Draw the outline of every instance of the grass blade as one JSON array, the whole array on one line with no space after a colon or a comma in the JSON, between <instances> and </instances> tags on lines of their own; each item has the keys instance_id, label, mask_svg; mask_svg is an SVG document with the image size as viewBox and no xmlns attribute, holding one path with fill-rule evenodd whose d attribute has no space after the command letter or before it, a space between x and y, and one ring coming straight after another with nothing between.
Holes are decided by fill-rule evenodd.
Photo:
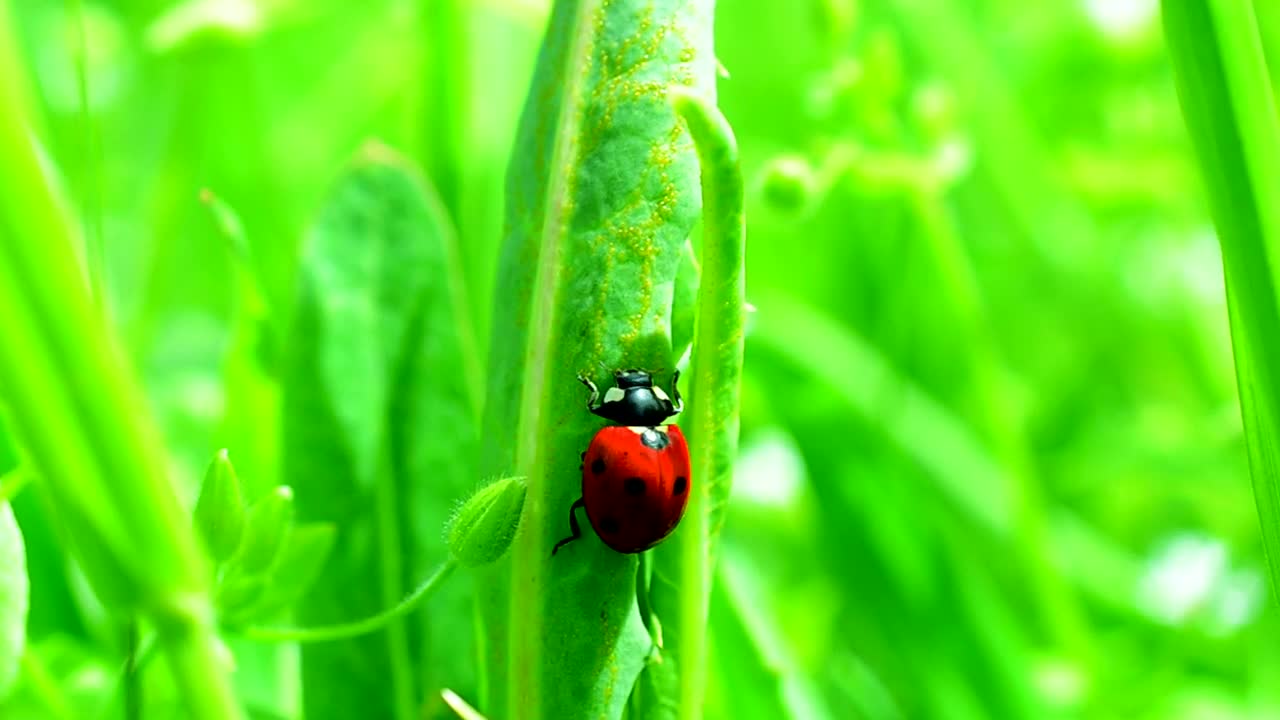
<instances>
[{"instance_id":1,"label":"grass blade","mask_svg":"<svg viewBox=\"0 0 1280 720\"><path fill-rule=\"evenodd\" d=\"M1280 583L1280 305L1280 125L1252 1L1167 0L1163 3L1165 32L1171 52L1184 117L1196 148L1222 250L1237 376L1251 474L1273 589Z\"/></svg>"}]
</instances>

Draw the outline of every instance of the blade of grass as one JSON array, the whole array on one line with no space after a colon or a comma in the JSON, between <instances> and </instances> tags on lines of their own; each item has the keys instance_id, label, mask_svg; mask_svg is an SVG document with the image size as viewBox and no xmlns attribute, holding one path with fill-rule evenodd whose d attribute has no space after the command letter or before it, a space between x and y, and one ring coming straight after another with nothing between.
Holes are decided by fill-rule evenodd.
<instances>
[{"instance_id":1,"label":"blade of grass","mask_svg":"<svg viewBox=\"0 0 1280 720\"><path fill-rule=\"evenodd\" d=\"M1252 1L1168 0L1162 3L1164 23L1185 121L1196 149L1222 251L1232 339L1250 469L1273 590L1280 584L1280 294L1280 125Z\"/></svg>"}]
</instances>

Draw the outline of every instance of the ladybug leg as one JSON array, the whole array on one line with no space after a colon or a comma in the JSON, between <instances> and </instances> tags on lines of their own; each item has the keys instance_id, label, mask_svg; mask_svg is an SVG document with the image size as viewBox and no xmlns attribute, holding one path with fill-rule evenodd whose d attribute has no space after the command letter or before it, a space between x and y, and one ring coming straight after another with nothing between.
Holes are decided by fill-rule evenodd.
<instances>
[{"instance_id":1,"label":"ladybug leg","mask_svg":"<svg viewBox=\"0 0 1280 720\"><path fill-rule=\"evenodd\" d=\"M672 382L672 393L674 400L674 405L673 414L677 414L683 411L684 404L678 388L678 383L680 372L678 368L674 372Z\"/></svg>"},{"instance_id":2,"label":"ladybug leg","mask_svg":"<svg viewBox=\"0 0 1280 720\"><path fill-rule=\"evenodd\" d=\"M587 401L587 407L590 412L595 413L598 408L598 403L599 395L597 387L590 379L583 375L578 375L577 379L582 383L591 391Z\"/></svg>"},{"instance_id":3,"label":"ladybug leg","mask_svg":"<svg viewBox=\"0 0 1280 720\"><path fill-rule=\"evenodd\" d=\"M584 498L580 498L571 505L569 516L569 521L571 532L570 536L558 542L554 547L552 553L552 557L564 545L580 538L581 534L580 528L575 515L576 509L585 507Z\"/></svg>"}]
</instances>

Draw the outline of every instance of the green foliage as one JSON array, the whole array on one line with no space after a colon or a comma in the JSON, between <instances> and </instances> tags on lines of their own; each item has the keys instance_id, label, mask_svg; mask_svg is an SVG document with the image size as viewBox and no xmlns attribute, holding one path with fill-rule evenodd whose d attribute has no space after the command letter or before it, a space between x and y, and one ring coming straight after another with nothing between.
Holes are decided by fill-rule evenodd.
<instances>
[{"instance_id":1,"label":"green foliage","mask_svg":"<svg viewBox=\"0 0 1280 720\"><path fill-rule=\"evenodd\" d=\"M14 577L31 591L20 652L7 642L17 617L0 607L0 674L21 658L0 714L6 720L192 717L325 718L843 718L1233 720L1280 715L1277 606L1266 598L1266 567L1275 564L1275 235L1280 4L1264 2L777 0L373 0L364 3L209 0L98 3L28 0L0 3L0 504L9 500L25 546L25 572L0 576L0 605ZM601 381L630 365L681 375L697 493L674 536L638 558L608 551L579 513L582 538L550 556L581 486L577 457L602 422L584 410L579 372Z\"/></svg>"},{"instance_id":2,"label":"green foliage","mask_svg":"<svg viewBox=\"0 0 1280 720\"><path fill-rule=\"evenodd\" d=\"M279 486L246 508L240 493L240 479L224 448L216 453L205 474L194 511L194 524L209 550L213 567L215 608L219 621L226 627L238 629L251 622L272 618L289 608L309 590L329 559L336 536L335 526L324 523L295 524L293 491L287 486Z\"/></svg>"},{"instance_id":3,"label":"green foliage","mask_svg":"<svg viewBox=\"0 0 1280 720\"><path fill-rule=\"evenodd\" d=\"M0 276L0 311L11 323L13 349L0 354L0 395L25 456L43 478L42 488L75 547L77 559L97 595L112 613L142 615L154 622L192 717L235 718L241 715L214 650L216 639L209 624L203 556L164 471L156 430L101 312L87 292L77 255L79 239L49 170L27 132L25 83L18 73L7 6L0 6L0 153L6 158L0 178Z\"/></svg>"},{"instance_id":4,"label":"green foliage","mask_svg":"<svg viewBox=\"0 0 1280 720\"><path fill-rule=\"evenodd\" d=\"M643 702L636 711L643 716L659 716L672 706L679 709L676 717L701 717L705 694L706 641L713 563L730 489L739 431L739 391L743 362L745 299L744 295L745 245L744 186L736 142L727 120L709 102L681 91L673 93L673 105L692 136L700 160L703 209L702 277L699 288L691 360L690 401L682 419L689 435L692 487L686 516L669 541L654 552L654 581L650 586L653 608L664 628L665 652L659 662L650 662L649 678L666 678L656 694L656 709Z\"/></svg>"},{"instance_id":5,"label":"green foliage","mask_svg":"<svg viewBox=\"0 0 1280 720\"><path fill-rule=\"evenodd\" d=\"M446 515L425 510L455 500L472 476L469 450L474 444L474 370L454 242L446 217L429 187L389 149L368 145L328 197L305 245L284 366L284 476L297 491L299 518L332 523L338 530L334 560L319 576L316 599L299 607L298 619L306 626L331 625L370 615L397 602L409 584L447 557L441 536ZM415 668L417 653L445 645L453 657L466 656L467 639L442 633L433 616L416 627L398 619L386 634L304 649L304 682L316 691L306 695L307 707L339 715L369 712L407 718L423 677ZM449 676L455 686L468 686L466 673L450 674L450 668L431 668L424 680L434 684ZM341 687L319 680L336 674L348 679Z\"/></svg>"},{"instance_id":6,"label":"green foliage","mask_svg":"<svg viewBox=\"0 0 1280 720\"><path fill-rule=\"evenodd\" d=\"M1255 10L1248 4L1194 2L1165 2L1165 22L1174 61L1182 107L1197 150L1221 244L1236 367L1254 489L1273 585L1280 582L1280 271L1280 124Z\"/></svg>"},{"instance_id":7,"label":"green foliage","mask_svg":"<svg viewBox=\"0 0 1280 720\"><path fill-rule=\"evenodd\" d=\"M561 2L554 6L507 172L505 236L492 323L483 472L526 475L529 489L521 532L506 559L484 575L481 603L486 627L485 661L489 692L481 707L495 717L618 717L652 644L635 607L636 558L612 552L590 534L552 559L550 550L566 531L565 516L580 493L577 459L597 425L584 411L574 378L581 373L602 381L614 367L636 366L666 377L676 365L672 342L673 296L683 246L698 213L697 158L666 97L677 84L708 94L713 68L709 2L663 0L656 2Z\"/></svg>"}]
</instances>

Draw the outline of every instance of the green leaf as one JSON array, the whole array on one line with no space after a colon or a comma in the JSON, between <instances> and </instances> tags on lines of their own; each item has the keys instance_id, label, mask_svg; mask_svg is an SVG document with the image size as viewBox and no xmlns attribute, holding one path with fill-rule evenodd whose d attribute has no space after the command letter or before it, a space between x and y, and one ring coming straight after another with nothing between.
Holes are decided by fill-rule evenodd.
<instances>
[{"instance_id":1,"label":"green leaf","mask_svg":"<svg viewBox=\"0 0 1280 720\"><path fill-rule=\"evenodd\" d=\"M1280 304L1280 124L1253 3L1197 0L1164 1L1165 32L1171 51L1183 114L1196 149L1222 251L1236 370L1251 474L1273 589L1280 587Z\"/></svg>"},{"instance_id":2,"label":"green leaf","mask_svg":"<svg viewBox=\"0 0 1280 720\"><path fill-rule=\"evenodd\" d=\"M398 602L407 588L448 556L441 532L453 502L474 482L475 362L453 234L433 190L400 158L382 145L368 145L331 191L306 241L284 371L284 477L297 489L300 519L333 523L339 530L334 554L298 615L305 626L327 626L370 615ZM423 681L436 685L435 676L414 665L414 644L404 619L396 619L383 635L304 648L304 675L308 713L410 718ZM448 643L466 657L468 616L457 610L425 643ZM341 688L329 679L344 677Z\"/></svg>"},{"instance_id":3,"label":"green leaf","mask_svg":"<svg viewBox=\"0 0 1280 720\"><path fill-rule=\"evenodd\" d=\"M672 305L681 251L699 211L696 156L666 97L671 86L690 85L710 96L714 70L710 0L612 1L559 0L553 8L508 169L506 233L496 285L481 475L525 475L529 487L522 529L506 559L483 573L486 685L481 711L498 718L618 718L651 645L635 607L636 558L609 551L590 531L552 558L552 546L568 533L567 512L580 493L578 458L600 423L583 410L579 372L604 381L616 367L643 367L667 377L673 368Z\"/></svg>"},{"instance_id":4,"label":"green leaf","mask_svg":"<svg viewBox=\"0 0 1280 720\"><path fill-rule=\"evenodd\" d=\"M312 523L292 526L280 552L280 556L268 580L267 588L258 606L253 609L253 617L267 617L291 607L306 594L318 577L332 553L337 531L333 525L326 523Z\"/></svg>"},{"instance_id":5,"label":"green leaf","mask_svg":"<svg viewBox=\"0 0 1280 720\"><path fill-rule=\"evenodd\" d=\"M270 617L290 608L309 591L330 557L337 534L336 528L329 523L310 523L288 527L277 556L267 572L251 575L238 573L239 568L234 564L219 586L220 620L227 626L240 627L250 622Z\"/></svg>"},{"instance_id":6,"label":"green leaf","mask_svg":"<svg viewBox=\"0 0 1280 720\"><path fill-rule=\"evenodd\" d=\"M195 525L212 557L217 562L224 562L232 556L240 544L245 522L245 515L239 481L225 449L219 451L207 469L194 512Z\"/></svg>"},{"instance_id":7,"label":"green leaf","mask_svg":"<svg viewBox=\"0 0 1280 720\"><path fill-rule=\"evenodd\" d=\"M250 507L245 521L242 542L232 568L231 573L247 577L266 574L274 565L281 552L294 521L294 499L292 490L287 486L280 486Z\"/></svg>"},{"instance_id":8,"label":"green leaf","mask_svg":"<svg viewBox=\"0 0 1280 720\"><path fill-rule=\"evenodd\" d=\"M667 651L679 672L678 697L665 700L679 709L679 718L698 718L702 716L706 681L706 630L715 548L731 486L732 465L737 454L740 388L743 360L745 300L744 289L745 235L744 188L736 141L727 121L712 104L688 94L676 93L672 101L687 125L699 151L703 208L702 264L691 363L690 402L681 421L689 435L692 480L689 507L674 535L655 551L655 576L666 581L654 584L653 606L664 623Z\"/></svg>"},{"instance_id":9,"label":"green leaf","mask_svg":"<svg viewBox=\"0 0 1280 720\"><path fill-rule=\"evenodd\" d=\"M236 625L247 617L251 617L254 609L258 606L266 591L268 580L264 575L234 575L224 578L217 587L216 600L218 610L227 625Z\"/></svg>"},{"instance_id":10,"label":"green leaf","mask_svg":"<svg viewBox=\"0 0 1280 720\"><path fill-rule=\"evenodd\" d=\"M7 502L0 502L0 699L7 694L17 674L19 662L25 649L25 636L29 591L23 540L10 506Z\"/></svg>"}]
</instances>

